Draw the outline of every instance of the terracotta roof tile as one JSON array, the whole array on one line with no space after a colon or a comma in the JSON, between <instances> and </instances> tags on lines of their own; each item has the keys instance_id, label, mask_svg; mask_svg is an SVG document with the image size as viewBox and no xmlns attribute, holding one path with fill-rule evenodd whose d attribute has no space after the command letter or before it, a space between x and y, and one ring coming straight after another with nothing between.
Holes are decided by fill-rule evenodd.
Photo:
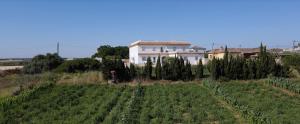
<instances>
[{"instance_id":1,"label":"terracotta roof tile","mask_svg":"<svg viewBox=\"0 0 300 124\"><path fill-rule=\"evenodd\" d=\"M228 48L228 52L231 53L256 53L260 52L260 49L258 48ZM225 49L223 48L219 49L214 49L208 53L224 53L225 51Z\"/></svg>"},{"instance_id":2,"label":"terracotta roof tile","mask_svg":"<svg viewBox=\"0 0 300 124\"><path fill-rule=\"evenodd\" d=\"M141 45L185 45L187 46L192 45L188 42L182 41L137 41L133 43L129 46L132 47L130 46Z\"/></svg>"}]
</instances>

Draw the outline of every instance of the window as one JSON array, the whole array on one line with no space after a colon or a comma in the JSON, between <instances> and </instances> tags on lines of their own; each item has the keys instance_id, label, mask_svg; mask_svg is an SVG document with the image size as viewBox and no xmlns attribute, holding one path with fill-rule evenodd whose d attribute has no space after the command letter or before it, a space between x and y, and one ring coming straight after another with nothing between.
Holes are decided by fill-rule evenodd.
<instances>
[{"instance_id":1,"label":"window","mask_svg":"<svg viewBox=\"0 0 300 124\"><path fill-rule=\"evenodd\" d=\"M145 47L142 47L142 51L145 51Z\"/></svg>"},{"instance_id":2,"label":"window","mask_svg":"<svg viewBox=\"0 0 300 124\"><path fill-rule=\"evenodd\" d=\"M154 47L153 46L152 51L156 51L156 48Z\"/></svg>"},{"instance_id":3,"label":"window","mask_svg":"<svg viewBox=\"0 0 300 124\"><path fill-rule=\"evenodd\" d=\"M163 47L161 47L160 50L160 52L163 52Z\"/></svg>"},{"instance_id":4,"label":"window","mask_svg":"<svg viewBox=\"0 0 300 124\"><path fill-rule=\"evenodd\" d=\"M187 48L183 47L183 51L187 50L185 49Z\"/></svg>"},{"instance_id":5,"label":"window","mask_svg":"<svg viewBox=\"0 0 300 124\"><path fill-rule=\"evenodd\" d=\"M146 61L148 59L146 57L142 57L142 61Z\"/></svg>"},{"instance_id":6,"label":"window","mask_svg":"<svg viewBox=\"0 0 300 124\"><path fill-rule=\"evenodd\" d=\"M176 47L173 47L173 51L176 51Z\"/></svg>"},{"instance_id":7,"label":"window","mask_svg":"<svg viewBox=\"0 0 300 124\"><path fill-rule=\"evenodd\" d=\"M198 56L197 57L196 55L195 60L198 60Z\"/></svg>"},{"instance_id":8,"label":"window","mask_svg":"<svg viewBox=\"0 0 300 124\"><path fill-rule=\"evenodd\" d=\"M153 57L153 61L155 64L156 60L156 57Z\"/></svg>"}]
</instances>

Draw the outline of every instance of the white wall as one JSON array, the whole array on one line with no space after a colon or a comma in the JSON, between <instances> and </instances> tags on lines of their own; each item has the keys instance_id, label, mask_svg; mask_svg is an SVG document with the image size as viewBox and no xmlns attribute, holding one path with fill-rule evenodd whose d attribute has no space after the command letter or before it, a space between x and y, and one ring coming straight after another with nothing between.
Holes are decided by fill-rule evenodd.
<instances>
[{"instance_id":1,"label":"white wall","mask_svg":"<svg viewBox=\"0 0 300 124\"><path fill-rule=\"evenodd\" d=\"M138 46L132 46L134 47L130 47L129 50L129 59L130 63L137 64L138 64L139 59L138 61L139 58L138 53L139 49Z\"/></svg>"},{"instance_id":2,"label":"white wall","mask_svg":"<svg viewBox=\"0 0 300 124\"><path fill-rule=\"evenodd\" d=\"M183 55L178 55L180 56L186 60L186 59L193 65L197 65L199 61L199 60L204 58L204 54L181 54ZM196 58L197 56L197 60Z\"/></svg>"},{"instance_id":3,"label":"white wall","mask_svg":"<svg viewBox=\"0 0 300 124\"><path fill-rule=\"evenodd\" d=\"M149 52L153 53L152 52L156 53L160 53L161 52L161 48L163 48L163 52L165 52L167 50L169 52L182 52L186 51L187 53L189 46L150 46L141 45L140 47L139 45L139 50L137 50L141 53L143 52L149 53ZM176 48L176 51L173 50L174 47ZM144 47L144 51L143 50Z\"/></svg>"},{"instance_id":4,"label":"white wall","mask_svg":"<svg viewBox=\"0 0 300 124\"><path fill-rule=\"evenodd\" d=\"M130 53L129 54L130 63L139 64L137 65L142 65L146 63L146 59L149 57L151 57L152 62L155 64L157 60L158 56L158 53L161 53L161 47L162 47L164 52L167 50L169 54L168 56L171 57L175 57L175 54L178 52L183 52L187 54L180 54L176 56L179 56L186 57L189 62L193 65L194 65L198 64L199 60L200 59L204 60L204 52L203 50L199 50L196 54L195 52L189 53L191 49L189 47L191 46L148 46L140 45L142 46L135 45L137 46L130 47L129 50ZM173 50L174 47L176 47L176 51ZM198 59L196 60L195 58L197 55ZM155 57L155 61L154 62L153 57ZM143 60L143 57L145 57L145 60ZM142 54L142 53L146 53L147 54ZM156 49L153 49L154 48ZM151 55L152 54L154 55Z\"/></svg>"}]
</instances>

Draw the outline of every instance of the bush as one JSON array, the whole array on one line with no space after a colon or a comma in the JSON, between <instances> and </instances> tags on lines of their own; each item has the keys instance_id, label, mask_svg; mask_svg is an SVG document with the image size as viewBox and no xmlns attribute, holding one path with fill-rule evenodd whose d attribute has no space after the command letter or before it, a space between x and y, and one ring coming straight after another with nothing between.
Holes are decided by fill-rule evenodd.
<instances>
[{"instance_id":1,"label":"bush","mask_svg":"<svg viewBox=\"0 0 300 124\"><path fill-rule=\"evenodd\" d=\"M66 61L62 64L56 69L55 68L55 72L62 72L71 73L80 72L91 71L100 70L101 64L100 62L94 59L88 58L84 58L82 59L78 59L74 60Z\"/></svg>"},{"instance_id":2,"label":"bush","mask_svg":"<svg viewBox=\"0 0 300 124\"><path fill-rule=\"evenodd\" d=\"M96 53L92 56L93 58L98 57L105 58L110 56L111 57L117 57L123 59L128 59L129 57L129 48L126 46L120 46L114 47L107 45L103 45L105 46L101 46L97 49L97 53Z\"/></svg>"},{"instance_id":3,"label":"bush","mask_svg":"<svg viewBox=\"0 0 300 124\"><path fill-rule=\"evenodd\" d=\"M59 66L59 65L63 63L63 59L57 54L51 54L49 53L45 55L38 55L33 58L31 62L24 66L23 71L24 73L29 74L35 74L44 72L53 70L54 69Z\"/></svg>"},{"instance_id":4,"label":"bush","mask_svg":"<svg viewBox=\"0 0 300 124\"><path fill-rule=\"evenodd\" d=\"M126 65L125 67L124 61L123 63L121 59L103 59L102 64L103 79L106 80L112 79L112 75L111 72L114 71L115 73L115 75L118 81L122 82L123 81L128 81L135 77L131 77L130 74L130 70Z\"/></svg>"},{"instance_id":5,"label":"bush","mask_svg":"<svg viewBox=\"0 0 300 124\"><path fill-rule=\"evenodd\" d=\"M287 66L288 66L295 68L299 73L300 71L300 55L298 54L291 54L293 55L283 57L282 60L283 64Z\"/></svg>"}]
</instances>

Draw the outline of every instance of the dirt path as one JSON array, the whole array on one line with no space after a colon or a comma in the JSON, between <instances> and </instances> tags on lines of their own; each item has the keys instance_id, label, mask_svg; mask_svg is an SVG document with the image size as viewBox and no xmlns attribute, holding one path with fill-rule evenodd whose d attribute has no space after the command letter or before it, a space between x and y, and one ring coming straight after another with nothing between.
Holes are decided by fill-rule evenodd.
<instances>
[{"instance_id":1,"label":"dirt path","mask_svg":"<svg viewBox=\"0 0 300 124\"><path fill-rule=\"evenodd\" d=\"M217 100L219 104L231 112L239 124L247 124L248 122L241 116L240 112L239 112L229 104L220 97L215 95L214 94L210 92L208 88L205 87L201 84L198 85L204 88L209 91L209 94L215 99Z\"/></svg>"}]
</instances>

